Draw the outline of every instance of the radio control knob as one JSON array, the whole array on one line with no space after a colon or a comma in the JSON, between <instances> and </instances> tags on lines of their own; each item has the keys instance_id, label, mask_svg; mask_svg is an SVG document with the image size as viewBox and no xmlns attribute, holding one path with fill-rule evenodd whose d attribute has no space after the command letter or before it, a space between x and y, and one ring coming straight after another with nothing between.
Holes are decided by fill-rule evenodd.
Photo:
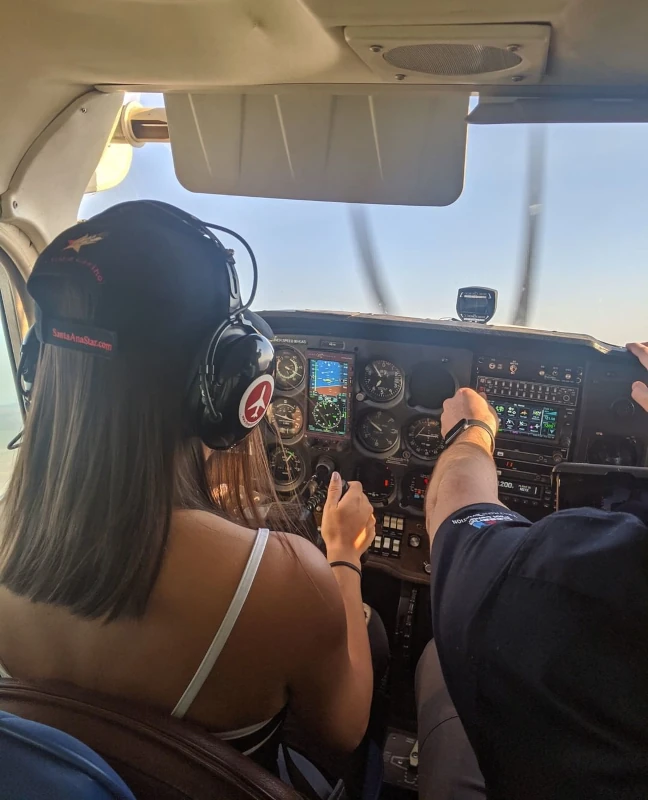
<instances>
[{"instance_id":1,"label":"radio control knob","mask_svg":"<svg viewBox=\"0 0 648 800\"><path fill-rule=\"evenodd\" d=\"M557 451L553 453L553 462L557 464L562 462L563 460L563 454L558 451Z\"/></svg>"}]
</instances>

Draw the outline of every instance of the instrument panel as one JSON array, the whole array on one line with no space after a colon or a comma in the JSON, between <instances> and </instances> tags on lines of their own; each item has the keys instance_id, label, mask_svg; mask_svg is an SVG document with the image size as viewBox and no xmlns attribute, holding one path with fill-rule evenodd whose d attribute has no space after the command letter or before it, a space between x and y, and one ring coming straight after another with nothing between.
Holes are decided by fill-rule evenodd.
<instances>
[{"instance_id":1,"label":"instrument panel","mask_svg":"<svg viewBox=\"0 0 648 800\"><path fill-rule=\"evenodd\" d=\"M263 316L275 332L276 386L265 429L270 465L278 493L287 497L301 492L323 458L331 459L344 478L360 480L376 510L377 533L368 564L408 581L427 583L429 547L424 521L425 494L434 465L444 447L439 422L443 404L462 385L485 392L500 418L495 454L502 502L533 520L554 510L550 475L554 465L565 460L645 466L648 438L648 415L630 400L632 380L645 379L641 366L628 354L587 337L464 323L432 322L383 317L306 312L265 312Z\"/></svg>"}]
</instances>

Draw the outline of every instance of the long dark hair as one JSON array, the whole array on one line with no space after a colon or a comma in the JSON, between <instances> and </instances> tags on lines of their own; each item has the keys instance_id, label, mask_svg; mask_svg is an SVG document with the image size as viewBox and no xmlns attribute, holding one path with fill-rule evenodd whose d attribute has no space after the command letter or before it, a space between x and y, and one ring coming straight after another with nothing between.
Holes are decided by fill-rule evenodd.
<instances>
[{"instance_id":1,"label":"long dark hair","mask_svg":"<svg viewBox=\"0 0 648 800\"><path fill-rule=\"evenodd\" d=\"M279 509L258 427L240 447L226 453L206 454L201 442L187 432L185 398L192 353L185 352L151 362L126 356L109 361L86 353L43 345L20 453L2 503L0 535L0 585L35 602L57 604L84 618L137 618L143 615L163 562L173 508L208 510L256 527L264 524L260 506L269 504ZM60 296L60 316L87 318L92 312L90 299L70 287Z\"/></svg>"}]
</instances>

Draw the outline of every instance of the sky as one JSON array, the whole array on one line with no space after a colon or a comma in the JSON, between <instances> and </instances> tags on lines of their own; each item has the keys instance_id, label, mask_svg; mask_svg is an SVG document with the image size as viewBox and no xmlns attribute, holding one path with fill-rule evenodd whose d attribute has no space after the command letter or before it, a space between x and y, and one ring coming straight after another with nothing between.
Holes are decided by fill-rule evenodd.
<instances>
[{"instance_id":1,"label":"sky","mask_svg":"<svg viewBox=\"0 0 648 800\"><path fill-rule=\"evenodd\" d=\"M537 252L538 276L529 322L533 327L588 333L615 344L648 339L648 321L644 312L648 283L648 191L648 127L640 125L548 125L544 191ZM515 126L474 126L469 129L464 194L452 205L441 209L367 205L368 217L394 313L431 318L452 317L458 288L474 284L498 289L499 307L493 322L510 323L523 251L525 226L529 127ZM173 203L205 219L233 228L248 239L256 253L261 276L255 309L297 308L377 311L361 272L345 204L261 199L192 194L181 187L175 177L170 146L150 144L134 150L133 165L125 181L114 189L84 198L79 214L85 218L115 203L135 198L154 198ZM7 359L0 354L0 405L16 403ZM249 285L249 264L241 252L237 264L244 288ZM143 104L159 105L161 97L142 95Z\"/></svg>"},{"instance_id":2,"label":"sky","mask_svg":"<svg viewBox=\"0 0 648 800\"><path fill-rule=\"evenodd\" d=\"M616 344L648 337L648 320L644 323L644 292L648 287L648 227L645 222L648 209L648 129L641 125L548 125L544 191L537 252L538 276L529 322L533 327L587 333ZM494 323L511 323L523 250L527 208L528 126L470 126L464 194L449 208L367 206L369 220L394 313L435 319L454 315L457 288L475 284L498 289L500 301ZM377 311L360 269L346 204L245 198L192 194L181 187L175 177L169 145L148 145L135 150L132 169L120 187L84 199L80 213L86 217L122 200L148 197L168 201L208 220L242 232L254 248L260 268L260 284L255 307ZM242 253L237 262L244 286L250 273ZM156 105L160 97L142 96L142 103Z\"/></svg>"}]
</instances>

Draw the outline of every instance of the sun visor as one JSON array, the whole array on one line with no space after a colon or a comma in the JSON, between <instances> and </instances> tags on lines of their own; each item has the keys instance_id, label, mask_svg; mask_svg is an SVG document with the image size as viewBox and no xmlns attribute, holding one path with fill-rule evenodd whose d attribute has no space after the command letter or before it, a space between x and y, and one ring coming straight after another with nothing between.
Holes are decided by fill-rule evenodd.
<instances>
[{"instance_id":1,"label":"sun visor","mask_svg":"<svg viewBox=\"0 0 648 800\"><path fill-rule=\"evenodd\" d=\"M648 121L648 101L644 98L623 97L618 94L607 97L534 97L526 98L506 97L483 97L467 118L468 124L492 125L507 124L588 123L644 123Z\"/></svg>"},{"instance_id":2,"label":"sun visor","mask_svg":"<svg viewBox=\"0 0 648 800\"><path fill-rule=\"evenodd\" d=\"M425 87L372 87L370 95L367 87L314 87L284 88L267 87L239 93L167 94L165 100L173 158L178 181L190 192L292 199L406 205L447 206L459 198L463 187L469 93L436 93Z\"/></svg>"}]
</instances>

